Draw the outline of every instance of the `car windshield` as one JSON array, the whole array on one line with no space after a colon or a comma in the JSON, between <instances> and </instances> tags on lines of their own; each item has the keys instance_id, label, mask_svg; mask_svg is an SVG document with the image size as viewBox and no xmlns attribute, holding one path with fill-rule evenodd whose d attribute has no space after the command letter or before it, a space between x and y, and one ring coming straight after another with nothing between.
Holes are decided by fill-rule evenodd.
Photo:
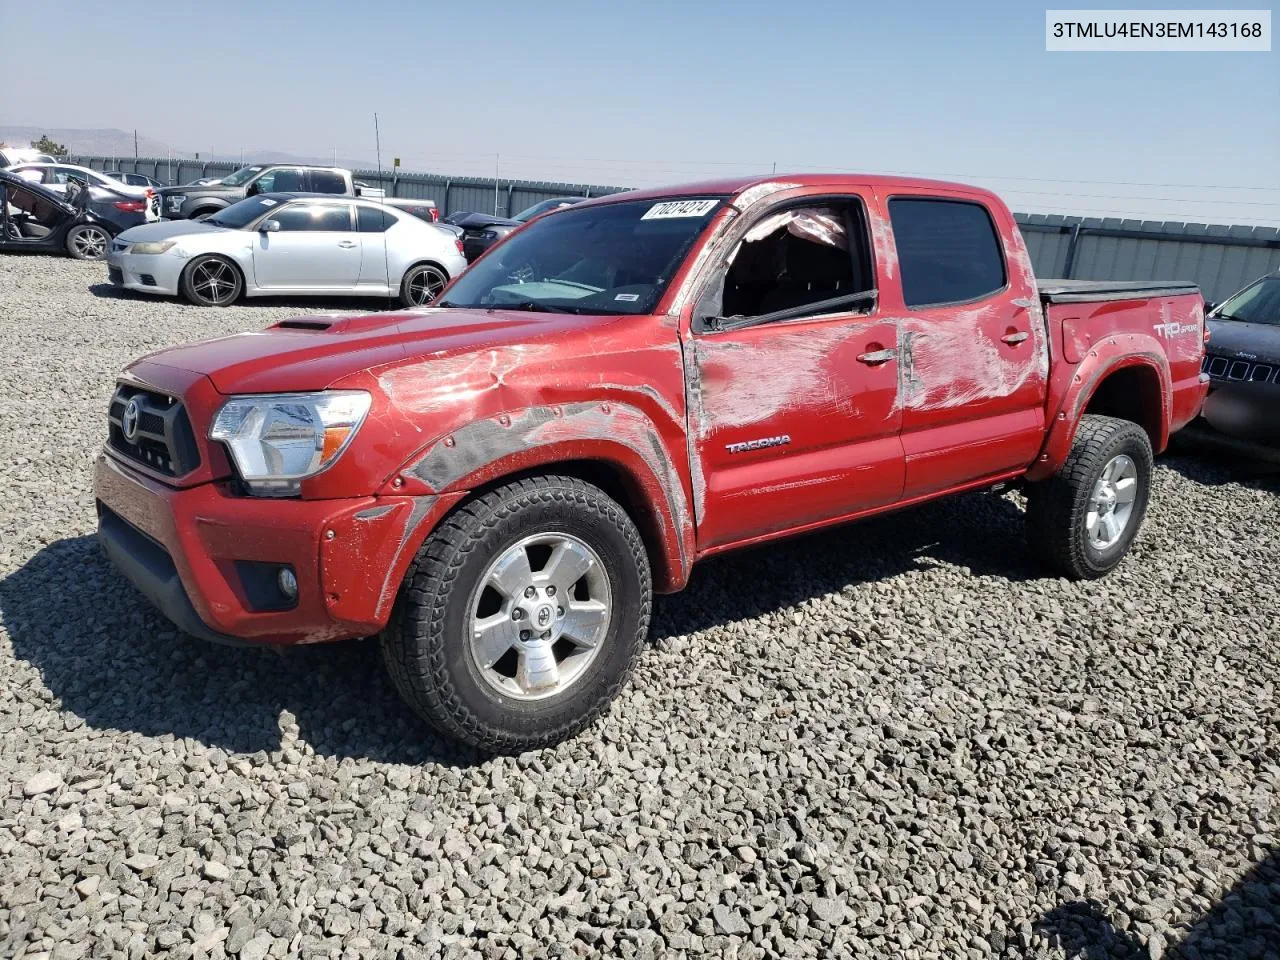
<instances>
[{"instance_id":1,"label":"car windshield","mask_svg":"<svg viewBox=\"0 0 1280 960\"><path fill-rule=\"evenodd\" d=\"M519 222L525 222L548 211L564 206L572 205L577 200L566 198L558 198L539 202L527 208L514 216L513 219Z\"/></svg>"},{"instance_id":2,"label":"car windshield","mask_svg":"<svg viewBox=\"0 0 1280 960\"><path fill-rule=\"evenodd\" d=\"M281 205L279 201L270 197L256 196L235 203L220 211L214 216L207 218L204 223L236 229L243 228L273 208Z\"/></svg>"},{"instance_id":3,"label":"car windshield","mask_svg":"<svg viewBox=\"0 0 1280 960\"><path fill-rule=\"evenodd\" d=\"M1227 300L1214 311L1213 317L1219 319L1227 319L1260 324L1280 325L1280 276L1272 276L1264 277Z\"/></svg>"},{"instance_id":4,"label":"car windshield","mask_svg":"<svg viewBox=\"0 0 1280 960\"><path fill-rule=\"evenodd\" d=\"M628 201L566 210L529 225L475 264L456 281L441 305L493 309L519 309L604 315L651 313L693 244L712 219L724 198Z\"/></svg>"},{"instance_id":5,"label":"car windshield","mask_svg":"<svg viewBox=\"0 0 1280 960\"><path fill-rule=\"evenodd\" d=\"M239 186L244 184L265 168L260 166L251 166L242 168L223 178L219 181L222 185L235 186Z\"/></svg>"}]
</instances>

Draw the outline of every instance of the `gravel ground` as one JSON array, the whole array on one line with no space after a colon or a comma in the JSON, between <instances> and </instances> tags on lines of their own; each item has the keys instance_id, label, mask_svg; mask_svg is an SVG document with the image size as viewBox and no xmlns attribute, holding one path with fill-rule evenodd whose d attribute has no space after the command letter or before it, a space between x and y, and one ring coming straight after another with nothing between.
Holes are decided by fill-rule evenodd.
<instances>
[{"instance_id":1,"label":"gravel ground","mask_svg":"<svg viewBox=\"0 0 1280 960\"><path fill-rule=\"evenodd\" d=\"M1151 512L1131 559L1105 581L1080 585L1044 577L1025 553L1017 496L978 495L704 565L685 594L658 602L652 642L631 685L600 725L560 748L513 759L485 759L443 743L399 704L369 643L276 653L209 648L179 635L109 570L94 544L90 475L114 373L132 357L163 345L257 327L306 305L202 310L167 301L114 296L100 267L50 258L0 257L0 317L8 361L0 371L0 616L0 955L8 957L303 957L534 956L1263 957L1280 957L1280 708L1280 481L1182 456L1160 461Z\"/></svg>"}]
</instances>

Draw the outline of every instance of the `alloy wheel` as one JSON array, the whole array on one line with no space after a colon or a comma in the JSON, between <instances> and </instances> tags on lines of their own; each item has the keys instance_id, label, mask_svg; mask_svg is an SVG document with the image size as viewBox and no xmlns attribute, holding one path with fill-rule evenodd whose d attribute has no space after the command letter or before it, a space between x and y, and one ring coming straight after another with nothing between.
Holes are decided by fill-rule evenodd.
<instances>
[{"instance_id":1,"label":"alloy wheel","mask_svg":"<svg viewBox=\"0 0 1280 960\"><path fill-rule=\"evenodd\" d=\"M420 269L410 276L407 285L409 298L414 306L419 306L429 304L437 297L447 283L446 277L436 268L428 266Z\"/></svg>"},{"instance_id":2,"label":"alloy wheel","mask_svg":"<svg viewBox=\"0 0 1280 960\"><path fill-rule=\"evenodd\" d=\"M583 541L567 533L547 533L526 537L502 552L486 569L470 599L468 625L468 647L472 660L487 685L503 695L524 700L542 699L560 694L580 679L599 653L612 619L612 599L608 575L597 553Z\"/></svg>"},{"instance_id":3,"label":"alloy wheel","mask_svg":"<svg viewBox=\"0 0 1280 960\"><path fill-rule=\"evenodd\" d=\"M215 304L221 304L228 301L236 291L238 284L233 268L220 260L210 260L196 265L192 278L192 288L202 297Z\"/></svg>"},{"instance_id":4,"label":"alloy wheel","mask_svg":"<svg viewBox=\"0 0 1280 960\"><path fill-rule=\"evenodd\" d=\"M1085 523L1090 543L1098 552L1108 549L1122 538L1131 520L1138 491L1138 471L1135 462L1128 455L1120 454L1110 460L1103 469L1091 493Z\"/></svg>"},{"instance_id":5,"label":"alloy wheel","mask_svg":"<svg viewBox=\"0 0 1280 960\"><path fill-rule=\"evenodd\" d=\"M104 256L108 240L106 232L96 227L86 227L77 232L72 241L79 256L84 259L100 259Z\"/></svg>"}]
</instances>

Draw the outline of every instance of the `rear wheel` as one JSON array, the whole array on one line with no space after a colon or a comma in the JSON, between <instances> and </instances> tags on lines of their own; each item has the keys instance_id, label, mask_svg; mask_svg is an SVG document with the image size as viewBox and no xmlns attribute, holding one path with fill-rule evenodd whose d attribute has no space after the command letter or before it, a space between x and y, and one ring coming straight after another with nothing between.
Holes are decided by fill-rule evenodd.
<instances>
[{"instance_id":1,"label":"rear wheel","mask_svg":"<svg viewBox=\"0 0 1280 960\"><path fill-rule=\"evenodd\" d=\"M185 297L194 304L202 306L227 306L235 302L243 291L243 280L238 269L230 260L214 255L208 255L194 258L184 269L181 279L181 289Z\"/></svg>"},{"instance_id":2,"label":"rear wheel","mask_svg":"<svg viewBox=\"0 0 1280 960\"><path fill-rule=\"evenodd\" d=\"M1082 419L1066 462L1054 477L1028 487L1028 525L1031 545L1049 565L1071 579L1094 579L1106 574L1125 558L1139 529L1148 504L1153 463L1152 450L1146 432L1134 422L1089 414Z\"/></svg>"},{"instance_id":3,"label":"rear wheel","mask_svg":"<svg viewBox=\"0 0 1280 960\"><path fill-rule=\"evenodd\" d=\"M100 261L106 258L110 236L104 228L91 224L76 226L68 233L66 244L69 255L75 259Z\"/></svg>"},{"instance_id":4,"label":"rear wheel","mask_svg":"<svg viewBox=\"0 0 1280 960\"><path fill-rule=\"evenodd\" d=\"M511 753L552 745L578 733L605 710L629 675L648 628L651 600L650 570L641 538L625 511L600 489L570 477L541 477L514 482L462 506L429 537L409 571L382 641L384 660L401 695L426 720L448 734L490 752Z\"/></svg>"},{"instance_id":5,"label":"rear wheel","mask_svg":"<svg viewBox=\"0 0 1280 960\"><path fill-rule=\"evenodd\" d=\"M449 278L442 269L432 264L420 264L409 269L403 277L399 296L400 304L406 307L424 306L433 301L446 286Z\"/></svg>"}]
</instances>

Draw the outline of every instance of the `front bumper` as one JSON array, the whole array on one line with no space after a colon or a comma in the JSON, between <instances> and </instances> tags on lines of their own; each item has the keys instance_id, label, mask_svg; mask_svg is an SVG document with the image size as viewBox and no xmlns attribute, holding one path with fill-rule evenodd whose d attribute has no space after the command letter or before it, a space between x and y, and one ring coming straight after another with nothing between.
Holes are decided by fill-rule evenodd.
<instances>
[{"instance_id":1,"label":"front bumper","mask_svg":"<svg viewBox=\"0 0 1280 960\"><path fill-rule=\"evenodd\" d=\"M237 495L226 482L214 482L178 489L145 477L104 451L96 462L95 483L100 541L116 568L181 629L205 640L222 643L284 645L356 638L377 633L386 624L403 575L427 532L462 495L446 497L372 497L318 501L262 499ZM280 596L264 598L263 587L283 565L292 568L297 580L297 602L284 606Z\"/></svg>"},{"instance_id":2,"label":"front bumper","mask_svg":"<svg viewBox=\"0 0 1280 960\"><path fill-rule=\"evenodd\" d=\"M138 255L114 249L116 240L109 250L107 260L109 280L116 286L133 291L174 296L178 295L181 273L186 260L169 254L151 255Z\"/></svg>"}]
</instances>

